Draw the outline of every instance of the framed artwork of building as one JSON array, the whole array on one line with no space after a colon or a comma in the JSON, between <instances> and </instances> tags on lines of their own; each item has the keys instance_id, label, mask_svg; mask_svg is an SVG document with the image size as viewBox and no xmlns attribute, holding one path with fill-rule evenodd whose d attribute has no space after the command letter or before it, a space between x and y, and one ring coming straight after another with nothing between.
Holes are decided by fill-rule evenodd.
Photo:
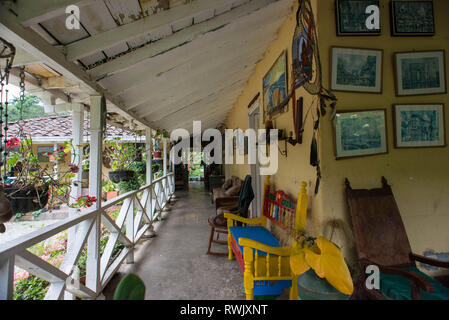
<instances>
[{"instance_id":1,"label":"framed artwork of building","mask_svg":"<svg viewBox=\"0 0 449 320\"><path fill-rule=\"evenodd\" d=\"M395 53L396 91L397 96L423 95L436 94L442 94L447 93L445 67L445 50L440 50L438 51L412 52Z\"/></svg>"},{"instance_id":2,"label":"framed artwork of building","mask_svg":"<svg viewBox=\"0 0 449 320\"><path fill-rule=\"evenodd\" d=\"M336 10L337 32L337 36L345 36L376 35L381 35L381 28L380 21L381 21L379 0L336 0ZM374 23L372 28L368 28L374 9L379 13L377 18L379 19L378 27L377 29Z\"/></svg>"},{"instance_id":3,"label":"framed artwork of building","mask_svg":"<svg viewBox=\"0 0 449 320\"><path fill-rule=\"evenodd\" d=\"M398 148L436 147L446 147L445 130L444 104L404 104L402 105L394 105L393 108L394 115L393 115L395 127L395 147Z\"/></svg>"},{"instance_id":4,"label":"framed artwork of building","mask_svg":"<svg viewBox=\"0 0 449 320\"><path fill-rule=\"evenodd\" d=\"M370 93L382 93L383 50L350 48L338 47L333 47L331 54L331 89L337 91L363 92Z\"/></svg>"},{"instance_id":5,"label":"framed artwork of building","mask_svg":"<svg viewBox=\"0 0 449 320\"><path fill-rule=\"evenodd\" d=\"M435 25L433 1L391 1L391 6L390 10L391 14L391 34L394 36L433 36L435 33Z\"/></svg>"}]
</instances>

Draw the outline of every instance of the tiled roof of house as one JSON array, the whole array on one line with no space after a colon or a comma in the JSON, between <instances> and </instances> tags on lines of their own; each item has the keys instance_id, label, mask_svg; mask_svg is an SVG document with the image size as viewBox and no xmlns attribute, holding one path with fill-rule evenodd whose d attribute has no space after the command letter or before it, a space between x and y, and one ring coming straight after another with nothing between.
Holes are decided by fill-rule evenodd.
<instances>
[{"instance_id":1,"label":"tiled roof of house","mask_svg":"<svg viewBox=\"0 0 449 320\"><path fill-rule=\"evenodd\" d=\"M63 116L53 116L29 119L25 119L21 121L21 126L24 132L27 137L36 138L49 137L47 138L62 137L72 137L72 115L65 115ZM129 131L107 124L106 137L126 136L128 137L133 134ZM9 123L8 137L20 136L20 129L19 122ZM84 119L84 124L83 137L90 136L88 129L89 127L89 119Z\"/></svg>"}]
</instances>

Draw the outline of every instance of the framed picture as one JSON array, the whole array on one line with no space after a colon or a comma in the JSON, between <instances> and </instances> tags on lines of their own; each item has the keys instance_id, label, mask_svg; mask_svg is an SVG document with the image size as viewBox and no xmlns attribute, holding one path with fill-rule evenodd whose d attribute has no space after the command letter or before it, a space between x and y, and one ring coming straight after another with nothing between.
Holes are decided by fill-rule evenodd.
<instances>
[{"instance_id":1,"label":"framed picture","mask_svg":"<svg viewBox=\"0 0 449 320\"><path fill-rule=\"evenodd\" d=\"M444 49L439 51L413 52L396 53L395 56L396 86L396 92L397 96L423 95L436 94L442 94L446 93L445 55Z\"/></svg>"},{"instance_id":2,"label":"framed picture","mask_svg":"<svg viewBox=\"0 0 449 320\"><path fill-rule=\"evenodd\" d=\"M381 28L380 23L377 29L368 29L367 22L372 14L373 14L371 10L367 10L371 6L376 6L379 11L379 21L381 21L379 0L336 0L336 10L337 32L337 36L377 35L381 35Z\"/></svg>"},{"instance_id":3,"label":"framed picture","mask_svg":"<svg viewBox=\"0 0 449 320\"><path fill-rule=\"evenodd\" d=\"M382 93L383 50L335 47L331 47L331 89L337 91L363 92L368 93Z\"/></svg>"},{"instance_id":4,"label":"framed picture","mask_svg":"<svg viewBox=\"0 0 449 320\"><path fill-rule=\"evenodd\" d=\"M391 1L391 32L393 36L433 36L435 33L435 26L434 15L433 0L428 1Z\"/></svg>"},{"instance_id":5,"label":"framed picture","mask_svg":"<svg viewBox=\"0 0 449 320\"><path fill-rule=\"evenodd\" d=\"M264 118L267 119L274 114L280 112L285 112L284 107L281 111L279 107L281 104L286 99L288 94L287 83L287 52L284 50L280 56L273 65L263 79L263 103L264 113L268 116Z\"/></svg>"},{"instance_id":6,"label":"framed picture","mask_svg":"<svg viewBox=\"0 0 449 320\"><path fill-rule=\"evenodd\" d=\"M403 105L394 105L395 143L396 148L436 147L442 147L446 146L444 104L405 104Z\"/></svg>"},{"instance_id":7,"label":"framed picture","mask_svg":"<svg viewBox=\"0 0 449 320\"><path fill-rule=\"evenodd\" d=\"M388 153L388 149L386 125L386 109L378 110L356 111L345 111L337 112L336 118L335 135L335 142L336 158L341 159L354 157L375 155Z\"/></svg>"}]
</instances>

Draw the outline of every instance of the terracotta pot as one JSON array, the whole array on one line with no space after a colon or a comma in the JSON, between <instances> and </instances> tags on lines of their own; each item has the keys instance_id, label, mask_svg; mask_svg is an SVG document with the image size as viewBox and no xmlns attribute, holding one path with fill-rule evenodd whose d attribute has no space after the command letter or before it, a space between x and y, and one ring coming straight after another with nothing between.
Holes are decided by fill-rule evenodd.
<instances>
[{"instance_id":1,"label":"terracotta pot","mask_svg":"<svg viewBox=\"0 0 449 320\"><path fill-rule=\"evenodd\" d=\"M106 200L108 201L118 196L119 192L117 191L108 191L110 192L106 192Z\"/></svg>"}]
</instances>

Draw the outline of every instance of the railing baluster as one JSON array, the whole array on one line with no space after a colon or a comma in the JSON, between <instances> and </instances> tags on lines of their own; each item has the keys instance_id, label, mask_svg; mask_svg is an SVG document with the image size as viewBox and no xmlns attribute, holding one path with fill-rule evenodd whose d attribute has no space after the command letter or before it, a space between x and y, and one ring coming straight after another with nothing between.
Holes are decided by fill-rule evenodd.
<instances>
[{"instance_id":1,"label":"railing baluster","mask_svg":"<svg viewBox=\"0 0 449 320\"><path fill-rule=\"evenodd\" d=\"M0 261L0 300L10 300L13 298L14 282L14 272L15 256L12 256L7 259L3 261Z\"/></svg>"},{"instance_id":2,"label":"railing baluster","mask_svg":"<svg viewBox=\"0 0 449 320\"><path fill-rule=\"evenodd\" d=\"M174 193L174 174L170 173L137 191L128 193L106 202L102 208L96 209L89 209L75 217L70 217L62 221L44 228L29 235L24 236L7 243L0 245L0 300L13 299L14 283L14 269L16 265L45 280L50 280L51 284L45 298L47 300L63 299L65 289L79 296L95 298L107 284L124 260L128 263L134 262L133 246L137 240L136 235L140 237L153 222L156 210L160 211L167 205L169 200ZM74 226L78 229L71 250L67 252L59 269L53 267L27 251L28 248ZM86 280L87 287L83 285L75 286L70 282L66 285L65 280L69 279L85 245L88 240L87 252L88 256ZM99 256L100 234L100 226L102 221L111 233L103 256ZM120 202L124 201L118 217L115 222L103 211ZM120 239L126 246L113 262L109 263L115 243ZM121 228L126 222L126 235L122 233ZM136 196L143 193L141 202ZM143 217L145 225L139 229ZM134 209L138 211L134 217Z\"/></svg>"}]
</instances>

